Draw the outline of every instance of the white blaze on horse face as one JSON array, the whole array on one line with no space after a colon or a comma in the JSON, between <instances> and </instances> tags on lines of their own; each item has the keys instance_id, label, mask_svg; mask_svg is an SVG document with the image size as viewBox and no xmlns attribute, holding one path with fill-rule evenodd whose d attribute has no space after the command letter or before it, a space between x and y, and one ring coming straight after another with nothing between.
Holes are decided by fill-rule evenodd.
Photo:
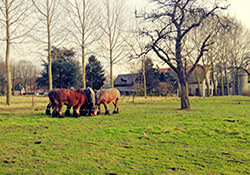
<instances>
[{"instance_id":1,"label":"white blaze on horse face","mask_svg":"<svg viewBox=\"0 0 250 175\"><path fill-rule=\"evenodd\" d=\"M95 108L94 113L91 115L95 116L97 113L98 108Z\"/></svg>"}]
</instances>

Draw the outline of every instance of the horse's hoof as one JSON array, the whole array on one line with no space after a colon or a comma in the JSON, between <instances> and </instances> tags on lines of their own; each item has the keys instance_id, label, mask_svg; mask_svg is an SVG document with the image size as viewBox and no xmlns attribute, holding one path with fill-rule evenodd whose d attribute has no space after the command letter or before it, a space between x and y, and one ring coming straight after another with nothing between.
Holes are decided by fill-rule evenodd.
<instances>
[{"instance_id":1,"label":"horse's hoof","mask_svg":"<svg viewBox=\"0 0 250 175\"><path fill-rule=\"evenodd\" d=\"M113 111L113 114L119 114L119 112L117 111Z\"/></svg>"},{"instance_id":2,"label":"horse's hoof","mask_svg":"<svg viewBox=\"0 0 250 175\"><path fill-rule=\"evenodd\" d=\"M64 118L64 116L63 115L59 115L59 118Z\"/></svg>"},{"instance_id":3,"label":"horse's hoof","mask_svg":"<svg viewBox=\"0 0 250 175\"><path fill-rule=\"evenodd\" d=\"M70 116L70 112L68 111L66 111L65 114L65 116Z\"/></svg>"},{"instance_id":4,"label":"horse's hoof","mask_svg":"<svg viewBox=\"0 0 250 175\"><path fill-rule=\"evenodd\" d=\"M53 112L52 115L52 117L57 117L57 113L55 112Z\"/></svg>"},{"instance_id":5,"label":"horse's hoof","mask_svg":"<svg viewBox=\"0 0 250 175\"><path fill-rule=\"evenodd\" d=\"M51 115L50 110L46 109L46 115Z\"/></svg>"},{"instance_id":6,"label":"horse's hoof","mask_svg":"<svg viewBox=\"0 0 250 175\"><path fill-rule=\"evenodd\" d=\"M75 118L78 118L80 115L76 113L74 115Z\"/></svg>"},{"instance_id":7,"label":"horse's hoof","mask_svg":"<svg viewBox=\"0 0 250 175\"><path fill-rule=\"evenodd\" d=\"M110 115L108 110L107 112L106 110L105 115Z\"/></svg>"}]
</instances>

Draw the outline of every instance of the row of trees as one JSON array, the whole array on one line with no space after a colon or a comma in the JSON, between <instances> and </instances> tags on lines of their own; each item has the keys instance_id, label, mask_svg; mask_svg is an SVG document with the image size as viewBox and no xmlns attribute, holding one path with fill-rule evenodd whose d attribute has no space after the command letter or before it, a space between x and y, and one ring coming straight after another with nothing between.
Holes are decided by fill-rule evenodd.
<instances>
[{"instance_id":1,"label":"row of trees","mask_svg":"<svg viewBox=\"0 0 250 175\"><path fill-rule=\"evenodd\" d=\"M150 25L151 27L145 27L141 28L141 34L149 39L151 41L146 45L145 54L146 54L152 51L164 62L177 73L180 86L181 105L181 109L191 108L188 97L188 80L192 72L194 71L198 64L203 63L205 69L212 67L215 64L219 64L224 69L219 73L227 79L230 68L233 70L243 69L247 72L249 63L249 30L246 34L247 42L234 37L234 36L241 26L237 21L223 15L221 12L229 8L225 1L216 1L212 4L208 4L207 1L181 0L177 1L173 0L164 1L160 0L152 0L154 11L137 13L137 17L144 20L144 24ZM237 47L237 44L243 45L246 47ZM241 55L233 56L237 53L241 53ZM186 69L189 65L192 69ZM239 32L236 36L239 37Z\"/></svg>"},{"instance_id":2,"label":"row of trees","mask_svg":"<svg viewBox=\"0 0 250 175\"><path fill-rule=\"evenodd\" d=\"M13 95L14 95L15 85L21 84L23 87L24 85L25 93L27 89L27 85L30 85L35 86L36 82L35 84L37 78L39 74L39 70L37 68L31 61L25 60L21 60L16 63L10 65L11 71L11 77L12 87L11 85ZM5 63L1 61L0 64L0 95L4 95L7 88L7 83L6 68Z\"/></svg>"},{"instance_id":3,"label":"row of trees","mask_svg":"<svg viewBox=\"0 0 250 175\"><path fill-rule=\"evenodd\" d=\"M61 48L52 47L52 68L53 82L53 86L56 88L78 88L82 87L82 83L81 79L82 75L80 69L80 65L79 61L75 58L75 51L72 49ZM99 61L93 55L88 58L88 63L85 67L86 73L86 83L87 87L91 87L96 90L99 90L104 84L105 78L106 80L105 75L103 67ZM41 73L41 76L37 78L36 82L39 87L41 87L45 88L49 87L48 68L49 66L46 60L43 60L43 69Z\"/></svg>"},{"instance_id":4,"label":"row of trees","mask_svg":"<svg viewBox=\"0 0 250 175\"><path fill-rule=\"evenodd\" d=\"M10 44L25 42L39 43L41 50L45 50L46 47L47 54L41 56L48 59L43 63L48 65L47 76L49 89L53 89L52 56L52 45L62 45L66 43L74 46L81 57L82 87L86 87L86 80L85 57L93 52L100 58L102 58L109 67L110 81L110 86L113 87L113 66L118 63L129 55L139 58L144 62L147 54L154 53L159 60L169 66L177 73L181 89L181 109L190 108L187 92L187 88L188 78L195 69L198 64L204 64L204 68L211 67L215 64L220 64L222 68L221 75L225 77L229 76L227 72L241 68L247 69L249 61L239 61L239 59L247 60L249 54L247 50L248 45L239 39L241 25L236 21L224 16L222 12L228 8L226 1L215 1L209 4L208 1L190 0L155 0L149 1L152 3L150 11L135 11L136 19L129 18L127 14L128 10L124 0L106 0L102 1L84 0L56 0L28 1L2 0L0 4L1 15L0 17L1 25L5 26L5 30L6 36L0 35L6 42L5 60L7 73L7 85L8 83L6 103L10 104L11 77L9 64L10 48ZM143 64L143 76L146 81L145 64ZM133 23L133 29L129 30L128 23ZM193 67L187 72L187 66ZM144 89L148 83L144 80ZM232 56L236 61L229 61ZM245 40L249 43L249 38Z\"/></svg>"},{"instance_id":5,"label":"row of trees","mask_svg":"<svg viewBox=\"0 0 250 175\"><path fill-rule=\"evenodd\" d=\"M52 64L53 84L55 88L80 88L82 84L81 78L80 63L75 58L75 51L72 49L61 48L52 47ZM15 64L10 64L12 77L11 79L13 84L12 87L12 92L14 96L15 85L20 85L24 87L25 93L27 93L28 85L34 91L38 88L48 89L49 84L48 73L48 64L46 60L43 60L42 71L39 71L37 66L35 66L32 62L25 60L21 60ZM86 66L86 82L87 86L91 87L97 90L101 88L104 84L105 79L105 75L103 67L100 62L93 55L89 57L88 62ZM7 76L6 78L6 70L4 62L0 62L0 96L5 94Z\"/></svg>"},{"instance_id":6,"label":"row of trees","mask_svg":"<svg viewBox=\"0 0 250 175\"><path fill-rule=\"evenodd\" d=\"M48 69L48 77L49 89L53 89L52 58L52 45L69 44L73 44L76 48L81 50L82 76L82 87L86 88L86 80L85 59L86 55L91 54L90 46L97 48L99 48L98 56L102 56L107 62L110 67L110 78L111 86L113 86L113 65L120 61L123 54L124 56L124 38L126 32L124 32L124 23L126 22L125 5L125 0L107 0L103 1L83 0L54 0L30 1L26 0L22 1L8 0L4 0L0 2L0 25L5 27L0 36L2 40L6 41L6 51L5 58L7 77L7 94L6 103L10 105L11 81L10 58L10 46L16 43L38 43L36 48L42 47L43 51L47 46L47 56L42 53L43 57L47 57Z\"/></svg>"}]
</instances>

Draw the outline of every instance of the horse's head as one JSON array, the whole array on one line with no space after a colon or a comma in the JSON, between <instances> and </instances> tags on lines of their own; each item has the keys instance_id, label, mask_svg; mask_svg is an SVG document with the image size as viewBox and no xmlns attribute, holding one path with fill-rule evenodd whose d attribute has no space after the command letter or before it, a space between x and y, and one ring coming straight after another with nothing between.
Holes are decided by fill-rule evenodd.
<instances>
[{"instance_id":1,"label":"horse's head","mask_svg":"<svg viewBox=\"0 0 250 175\"><path fill-rule=\"evenodd\" d=\"M99 109L101 101L101 98L104 91L102 89L98 90L95 94L95 105L93 115L97 115L97 113Z\"/></svg>"},{"instance_id":2,"label":"horse's head","mask_svg":"<svg viewBox=\"0 0 250 175\"><path fill-rule=\"evenodd\" d=\"M93 89L89 87L86 89L86 93L88 97L88 106L91 112L91 115L94 116L94 112L96 104L95 93Z\"/></svg>"}]
</instances>

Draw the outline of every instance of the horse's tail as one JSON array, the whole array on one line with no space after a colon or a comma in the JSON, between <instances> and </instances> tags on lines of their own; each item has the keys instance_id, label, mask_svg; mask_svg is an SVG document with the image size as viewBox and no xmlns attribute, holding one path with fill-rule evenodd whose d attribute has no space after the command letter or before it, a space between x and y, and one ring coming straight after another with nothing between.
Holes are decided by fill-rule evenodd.
<instances>
[{"instance_id":1,"label":"horse's tail","mask_svg":"<svg viewBox=\"0 0 250 175\"><path fill-rule=\"evenodd\" d=\"M49 90L48 96L50 100L49 104L47 106L46 111L46 115L50 115L50 108L54 106L55 106L55 101L56 91L55 90L51 90L50 92Z\"/></svg>"},{"instance_id":2,"label":"horse's tail","mask_svg":"<svg viewBox=\"0 0 250 175\"><path fill-rule=\"evenodd\" d=\"M50 90L52 91L49 91L48 96L52 105L50 106L55 106L56 103L55 100L57 93L58 92L54 90Z\"/></svg>"},{"instance_id":3,"label":"horse's tail","mask_svg":"<svg viewBox=\"0 0 250 175\"><path fill-rule=\"evenodd\" d=\"M46 115L50 115L50 108L53 106L51 102L49 102L49 104L47 106L46 111Z\"/></svg>"}]
</instances>

